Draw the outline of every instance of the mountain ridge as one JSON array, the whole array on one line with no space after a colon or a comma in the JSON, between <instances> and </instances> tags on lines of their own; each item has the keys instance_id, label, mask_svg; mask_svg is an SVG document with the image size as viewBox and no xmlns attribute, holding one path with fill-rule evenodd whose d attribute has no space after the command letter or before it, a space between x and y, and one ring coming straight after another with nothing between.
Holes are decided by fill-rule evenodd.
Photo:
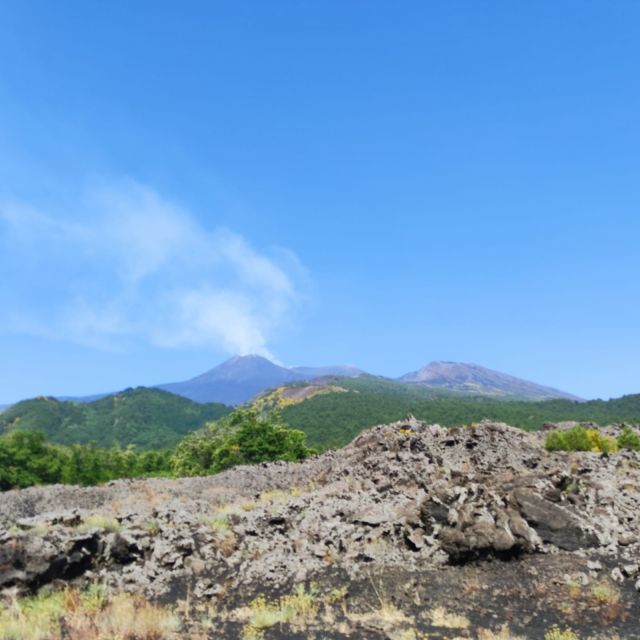
<instances>
[{"instance_id":1,"label":"mountain ridge","mask_svg":"<svg viewBox=\"0 0 640 640\"><path fill-rule=\"evenodd\" d=\"M571 400L583 400L576 395L554 388L539 384L473 363L466 363L447 361L433 361L420 369L400 376L397 380L404 383L424 385L433 388L445 388L449 390L496 396L509 396L537 400L560 398Z\"/></svg>"},{"instance_id":2,"label":"mountain ridge","mask_svg":"<svg viewBox=\"0 0 640 640\"><path fill-rule=\"evenodd\" d=\"M173 393L199 403L221 403L227 405L239 405L251 401L259 395L287 384L308 382L329 376L348 379L372 375L354 365L298 366L287 367L275 363L260 355L253 354L232 357L212 368L187 380L157 384L150 387ZM433 361L424 367L396 378L381 376L386 380L398 384L418 385L436 390L497 397L535 400L561 398L571 400L583 400L572 393L536 383L475 364L446 361ZM71 395L59 396L57 400L87 403L112 395L117 392L108 392L80 397ZM7 403L0 411L8 409L11 405Z\"/></svg>"},{"instance_id":3,"label":"mountain ridge","mask_svg":"<svg viewBox=\"0 0 640 640\"><path fill-rule=\"evenodd\" d=\"M206 372L186 381L161 384L156 387L188 398L197 402L220 402L233 405L242 404L269 390L289 384L308 381L327 376L336 376L346 378L355 378L368 375L364 370L352 365L341 365L314 367L303 366L285 367L274 363L262 356L254 355L235 356ZM445 361L434 361L419 370L405 374L396 379L386 378L400 384L417 384L438 390L532 400L554 399L581 400L577 395L474 364Z\"/></svg>"}]
</instances>

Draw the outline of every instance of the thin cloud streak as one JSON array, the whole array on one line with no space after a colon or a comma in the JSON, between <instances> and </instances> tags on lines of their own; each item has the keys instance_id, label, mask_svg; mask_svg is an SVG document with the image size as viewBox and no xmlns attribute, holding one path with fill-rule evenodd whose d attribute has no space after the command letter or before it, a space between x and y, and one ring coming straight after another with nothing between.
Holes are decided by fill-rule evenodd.
<instances>
[{"instance_id":1,"label":"thin cloud streak","mask_svg":"<svg viewBox=\"0 0 640 640\"><path fill-rule=\"evenodd\" d=\"M270 253L257 251L241 236L228 229L205 230L187 210L167 200L147 186L130 180L91 192L81 213L71 216L41 211L19 202L0 203L0 230L8 253L3 270L28 270L30 292L19 291L6 281L3 293L11 303L0 315L0 330L68 341L101 349L122 349L139 340L164 348L202 348L243 354L256 353L272 357L268 347L270 337L290 315L302 298L303 271L292 252L281 250Z\"/></svg>"}]
</instances>

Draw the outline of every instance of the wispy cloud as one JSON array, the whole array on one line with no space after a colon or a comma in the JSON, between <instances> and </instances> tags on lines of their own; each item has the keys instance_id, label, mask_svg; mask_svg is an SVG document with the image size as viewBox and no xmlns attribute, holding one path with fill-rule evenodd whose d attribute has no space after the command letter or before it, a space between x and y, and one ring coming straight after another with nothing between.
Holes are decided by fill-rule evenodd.
<instances>
[{"instance_id":1,"label":"wispy cloud","mask_svg":"<svg viewBox=\"0 0 640 640\"><path fill-rule=\"evenodd\" d=\"M189 211L161 197L155 190L135 182L128 181L90 192L80 212L70 215L36 209L21 202L0 203L0 231L5 252L3 297L9 302L0 313L0 329L60 339L97 347L118 348L140 339L167 348L191 347L221 349L231 353L258 353L270 356L268 344L271 335L289 315L301 296L298 280L301 270L294 256L285 250L257 251L240 235L224 228L205 229ZM6 278L14 272L13 282Z\"/></svg>"}]
</instances>

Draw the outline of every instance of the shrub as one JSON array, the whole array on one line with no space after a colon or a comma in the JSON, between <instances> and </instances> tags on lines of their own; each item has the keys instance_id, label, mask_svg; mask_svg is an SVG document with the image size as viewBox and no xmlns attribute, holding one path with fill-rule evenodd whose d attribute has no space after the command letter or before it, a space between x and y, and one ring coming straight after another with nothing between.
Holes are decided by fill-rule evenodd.
<instances>
[{"instance_id":1,"label":"shrub","mask_svg":"<svg viewBox=\"0 0 640 640\"><path fill-rule=\"evenodd\" d=\"M580 451L603 452L611 453L618 449L618 444L615 439L601 434L598 430L591 428L588 429L582 426L578 426L566 431L557 430L550 433L545 440L545 448L549 451Z\"/></svg>"},{"instance_id":2,"label":"shrub","mask_svg":"<svg viewBox=\"0 0 640 640\"><path fill-rule=\"evenodd\" d=\"M578 635L568 627L563 630L557 625L554 625L550 630L545 633L544 640L579 640Z\"/></svg>"},{"instance_id":3,"label":"shrub","mask_svg":"<svg viewBox=\"0 0 640 640\"><path fill-rule=\"evenodd\" d=\"M238 409L228 416L217 422L209 425L202 431L187 436L178 446L172 458L172 466L175 474L192 476L216 473L239 464L252 464L276 460L295 461L304 459L313 452L306 444L306 435L301 431L289 428L278 413L262 415L255 409Z\"/></svg>"},{"instance_id":4,"label":"shrub","mask_svg":"<svg viewBox=\"0 0 640 640\"><path fill-rule=\"evenodd\" d=\"M627 425L625 425L617 438L618 449L627 449L636 451L640 450L640 437L636 431Z\"/></svg>"}]
</instances>

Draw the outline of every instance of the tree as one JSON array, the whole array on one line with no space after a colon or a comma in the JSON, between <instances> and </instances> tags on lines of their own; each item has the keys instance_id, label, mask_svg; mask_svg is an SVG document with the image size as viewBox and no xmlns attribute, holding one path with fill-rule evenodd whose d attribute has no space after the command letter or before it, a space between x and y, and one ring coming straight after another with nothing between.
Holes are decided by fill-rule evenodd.
<instances>
[{"instance_id":1,"label":"tree","mask_svg":"<svg viewBox=\"0 0 640 640\"><path fill-rule=\"evenodd\" d=\"M58 482L62 480L64 468L68 461L68 455L63 449L46 444L43 434L36 432L29 432L17 430L0 438L0 490L25 487L37 484L45 484Z\"/></svg>"},{"instance_id":2,"label":"tree","mask_svg":"<svg viewBox=\"0 0 640 640\"><path fill-rule=\"evenodd\" d=\"M214 423L210 424L202 431L186 436L177 447L172 459L172 467L176 475L204 475L218 472L236 465L257 463L276 460L298 461L314 452L306 446L306 436L304 432L292 429L284 422L278 413L261 414L255 409L238 409L228 416Z\"/></svg>"}]
</instances>

